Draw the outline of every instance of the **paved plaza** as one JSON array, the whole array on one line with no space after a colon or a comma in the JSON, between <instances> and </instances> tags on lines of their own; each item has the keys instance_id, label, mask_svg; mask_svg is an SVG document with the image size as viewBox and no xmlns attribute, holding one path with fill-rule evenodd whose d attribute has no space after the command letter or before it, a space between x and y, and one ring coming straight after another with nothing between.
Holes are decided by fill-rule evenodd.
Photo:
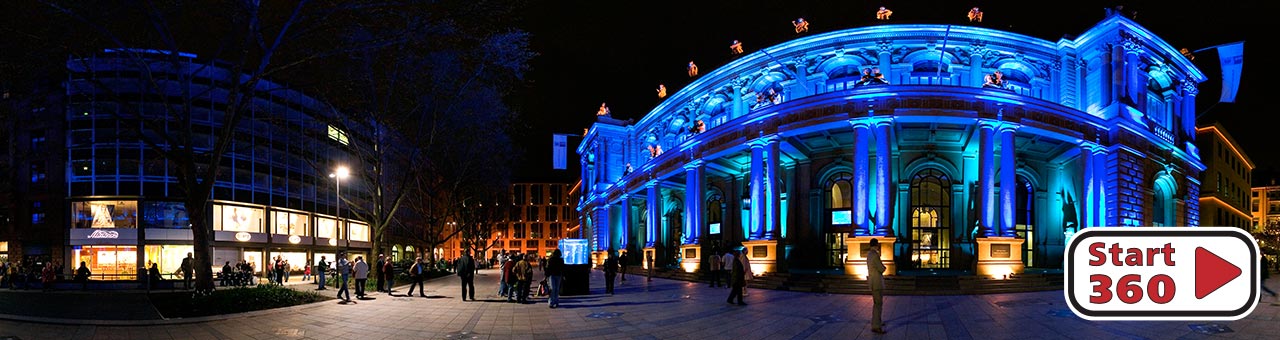
<instances>
[{"instance_id":1,"label":"paved plaza","mask_svg":"<svg viewBox=\"0 0 1280 340\"><path fill-rule=\"evenodd\" d=\"M870 296L804 293L750 289L746 307L724 303L729 290L696 283L659 279L647 283L642 276L630 275L613 296L597 294L564 298L559 309L549 309L543 298L526 305L498 302L496 271L485 269L477 279L481 302L462 302L457 277L446 277L427 282L428 298L378 294L356 304L339 304L337 300L275 310L209 318L132 321L113 320L81 321L0 314L0 338L41 339L882 339L1188 339L1205 338L1274 339L1280 328L1276 321L1280 308L1266 300L1251 316L1235 322L1089 322L1075 317L1064 303L1061 291L961 296L888 296L884 313L888 334L873 334L869 328ZM113 305L78 306L71 302L59 308L96 310L103 314L118 313ZM592 292L603 292L603 275L597 271L592 273ZM399 287L395 295L403 294L408 287Z\"/></svg>"}]
</instances>

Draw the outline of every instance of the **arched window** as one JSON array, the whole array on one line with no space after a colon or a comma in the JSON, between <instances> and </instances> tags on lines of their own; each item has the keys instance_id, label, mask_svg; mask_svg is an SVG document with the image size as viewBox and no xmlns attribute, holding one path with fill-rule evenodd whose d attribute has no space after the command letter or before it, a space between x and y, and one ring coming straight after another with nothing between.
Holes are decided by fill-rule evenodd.
<instances>
[{"instance_id":1,"label":"arched window","mask_svg":"<svg viewBox=\"0 0 1280 340\"><path fill-rule=\"evenodd\" d=\"M841 232L846 233L852 231L852 204L851 200L852 196L852 174L848 172L835 173L825 184L826 191L828 232Z\"/></svg>"},{"instance_id":2,"label":"arched window","mask_svg":"<svg viewBox=\"0 0 1280 340\"><path fill-rule=\"evenodd\" d=\"M399 261L402 259L401 254L401 249L400 245L393 245L392 250L392 261Z\"/></svg>"},{"instance_id":3,"label":"arched window","mask_svg":"<svg viewBox=\"0 0 1280 340\"><path fill-rule=\"evenodd\" d=\"M1023 250L1024 248L1023 260L1025 265L1029 267L1033 266L1034 260L1033 256L1035 249L1035 225L1036 221L1035 210L1035 190L1031 183L1024 176L1017 176L1015 216L1015 229L1017 237L1025 239Z\"/></svg>"},{"instance_id":4,"label":"arched window","mask_svg":"<svg viewBox=\"0 0 1280 340\"><path fill-rule=\"evenodd\" d=\"M723 221L723 197L718 192L712 194L707 200L704 208L706 215L705 217L708 224L709 234L712 235L720 234Z\"/></svg>"},{"instance_id":5,"label":"arched window","mask_svg":"<svg viewBox=\"0 0 1280 340\"><path fill-rule=\"evenodd\" d=\"M415 250L413 246L405 246L404 254L405 258L410 259L415 259L416 257Z\"/></svg>"},{"instance_id":6,"label":"arched window","mask_svg":"<svg viewBox=\"0 0 1280 340\"><path fill-rule=\"evenodd\" d=\"M925 169L913 176L910 187L911 207L911 236L912 260L916 268L949 268L950 243L952 236L950 187L952 183L945 174L935 169Z\"/></svg>"}]
</instances>

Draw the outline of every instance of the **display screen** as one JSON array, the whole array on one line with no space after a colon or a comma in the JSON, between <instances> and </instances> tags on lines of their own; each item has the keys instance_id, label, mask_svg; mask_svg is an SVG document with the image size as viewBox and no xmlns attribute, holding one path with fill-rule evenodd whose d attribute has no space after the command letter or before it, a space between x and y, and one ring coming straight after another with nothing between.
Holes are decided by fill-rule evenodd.
<instances>
[{"instance_id":1,"label":"display screen","mask_svg":"<svg viewBox=\"0 0 1280 340\"><path fill-rule=\"evenodd\" d=\"M711 234L720 234L721 232L721 224L719 223L711 223L709 226L710 231L708 232Z\"/></svg>"},{"instance_id":2,"label":"display screen","mask_svg":"<svg viewBox=\"0 0 1280 340\"><path fill-rule=\"evenodd\" d=\"M570 265L584 265L589 263L589 254L588 243L586 239L561 239L559 242L559 247L565 260L565 264Z\"/></svg>"},{"instance_id":3,"label":"display screen","mask_svg":"<svg viewBox=\"0 0 1280 340\"><path fill-rule=\"evenodd\" d=\"M831 212L831 225L848 225L852 224L851 215L851 211L847 210L839 210Z\"/></svg>"}]
</instances>

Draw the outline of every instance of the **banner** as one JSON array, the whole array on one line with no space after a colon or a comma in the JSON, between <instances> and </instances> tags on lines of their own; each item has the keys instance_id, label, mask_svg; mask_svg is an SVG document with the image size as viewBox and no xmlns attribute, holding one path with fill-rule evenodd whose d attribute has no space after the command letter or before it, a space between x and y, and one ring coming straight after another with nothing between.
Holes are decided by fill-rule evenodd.
<instances>
[{"instance_id":1,"label":"banner","mask_svg":"<svg viewBox=\"0 0 1280 340\"><path fill-rule=\"evenodd\" d=\"M553 134L553 168L557 170L563 170L567 168L567 135L561 134Z\"/></svg>"},{"instance_id":2,"label":"banner","mask_svg":"<svg viewBox=\"0 0 1280 340\"><path fill-rule=\"evenodd\" d=\"M1235 43L1219 46L1217 50L1221 64L1221 70L1223 78L1221 97L1219 102L1233 103L1238 90L1242 73L1243 53L1243 47L1244 41Z\"/></svg>"}]
</instances>

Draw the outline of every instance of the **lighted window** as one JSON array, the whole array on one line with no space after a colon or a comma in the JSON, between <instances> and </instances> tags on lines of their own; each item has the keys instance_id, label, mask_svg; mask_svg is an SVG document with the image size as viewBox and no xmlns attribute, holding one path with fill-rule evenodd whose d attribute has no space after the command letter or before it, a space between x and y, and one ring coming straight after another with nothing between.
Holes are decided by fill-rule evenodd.
<instances>
[{"instance_id":1,"label":"lighted window","mask_svg":"<svg viewBox=\"0 0 1280 340\"><path fill-rule=\"evenodd\" d=\"M851 181L852 177L851 173L845 172L835 174L826 184L827 193L828 225L835 227L830 231L847 231L852 224L851 203L852 186Z\"/></svg>"},{"instance_id":2,"label":"lighted window","mask_svg":"<svg viewBox=\"0 0 1280 340\"><path fill-rule=\"evenodd\" d=\"M339 236L343 234L336 220L329 218L318 217L316 220L316 225L317 229L316 236L319 238L339 238Z\"/></svg>"},{"instance_id":3,"label":"lighted window","mask_svg":"<svg viewBox=\"0 0 1280 340\"><path fill-rule=\"evenodd\" d=\"M926 169L913 176L910 189L911 221L910 229L912 262L916 268L950 268L950 241L953 236L950 225L951 201L949 189L951 182L946 174L934 169Z\"/></svg>"},{"instance_id":4,"label":"lighted window","mask_svg":"<svg viewBox=\"0 0 1280 340\"><path fill-rule=\"evenodd\" d=\"M153 263L157 265L157 268L164 278L168 279L173 278L180 278L180 275L176 275L170 276L170 274L180 274L181 264L188 253L193 253L194 247L190 245L146 245L145 252L146 261L148 266ZM213 266L217 268L215 272L221 271L221 263L217 263Z\"/></svg>"},{"instance_id":5,"label":"lighted window","mask_svg":"<svg viewBox=\"0 0 1280 340\"><path fill-rule=\"evenodd\" d=\"M363 223L349 222L351 235L351 240L354 241L368 242L371 239L370 234L370 227L366 224Z\"/></svg>"},{"instance_id":6,"label":"lighted window","mask_svg":"<svg viewBox=\"0 0 1280 340\"><path fill-rule=\"evenodd\" d=\"M8 252L8 242L0 242L0 252Z\"/></svg>"},{"instance_id":7,"label":"lighted window","mask_svg":"<svg viewBox=\"0 0 1280 340\"><path fill-rule=\"evenodd\" d=\"M310 236L309 219L308 215L288 212L277 211L272 214L273 222L273 234L285 235Z\"/></svg>"},{"instance_id":8,"label":"lighted window","mask_svg":"<svg viewBox=\"0 0 1280 340\"><path fill-rule=\"evenodd\" d=\"M344 145L348 145L349 143L348 136L346 132L332 125L328 125L328 137Z\"/></svg>"},{"instance_id":9,"label":"lighted window","mask_svg":"<svg viewBox=\"0 0 1280 340\"><path fill-rule=\"evenodd\" d=\"M259 233L263 232L263 223L264 213L262 209L245 207L222 205L213 205L214 217L214 230L241 232L252 232Z\"/></svg>"},{"instance_id":10,"label":"lighted window","mask_svg":"<svg viewBox=\"0 0 1280 340\"><path fill-rule=\"evenodd\" d=\"M86 202L72 202L72 225L76 228L137 228L138 201L90 201Z\"/></svg>"},{"instance_id":11,"label":"lighted window","mask_svg":"<svg viewBox=\"0 0 1280 340\"><path fill-rule=\"evenodd\" d=\"M76 264L66 266L70 268L79 268L78 262L84 262L86 266L91 272L93 280L135 280L138 267L137 260L137 246L76 246L73 250Z\"/></svg>"}]
</instances>

